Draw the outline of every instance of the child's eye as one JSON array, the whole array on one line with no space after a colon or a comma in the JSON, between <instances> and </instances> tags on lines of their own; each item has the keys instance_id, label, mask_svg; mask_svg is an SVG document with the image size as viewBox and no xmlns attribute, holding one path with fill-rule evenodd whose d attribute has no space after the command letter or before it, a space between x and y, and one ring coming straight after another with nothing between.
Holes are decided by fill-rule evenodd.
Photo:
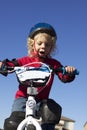
<instances>
[{"instance_id":1,"label":"child's eye","mask_svg":"<svg viewBox=\"0 0 87 130\"><path fill-rule=\"evenodd\" d=\"M36 44L40 45L43 43L39 42Z\"/></svg>"}]
</instances>

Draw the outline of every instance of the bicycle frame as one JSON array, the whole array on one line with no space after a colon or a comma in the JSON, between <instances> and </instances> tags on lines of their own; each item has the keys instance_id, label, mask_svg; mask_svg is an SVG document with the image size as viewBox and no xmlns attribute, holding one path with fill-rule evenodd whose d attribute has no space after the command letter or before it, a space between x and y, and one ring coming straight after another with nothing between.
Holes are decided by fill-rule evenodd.
<instances>
[{"instance_id":1,"label":"bicycle frame","mask_svg":"<svg viewBox=\"0 0 87 130\"><path fill-rule=\"evenodd\" d=\"M27 98L26 105L25 118L19 125L17 129L18 130L24 130L25 127L25 130L27 130L29 126L29 125L33 125L35 128L35 130L42 130L41 126L37 119L34 117L35 115L36 103L37 105L35 98L35 94L36 96L38 92L37 91L37 87L34 87L33 84L36 79L36 82L43 83L44 83L43 79L45 79L45 74L47 79L48 76L50 79L51 72L48 67L47 69L49 70L44 70L46 69L46 67L43 71L43 68L40 68L40 71L41 71L42 71L42 75L41 77L41 72L40 72L39 71L38 67L36 70L34 70L34 72L35 74L38 69L39 76L36 74L36 76L34 75L32 75L33 73L32 73L33 71L32 70L35 69L31 67L26 69L26 67L22 67L22 68L21 70L19 66L18 68L15 69L18 79L20 79L20 82L24 82L25 80L25 76L27 80L29 80L30 83L28 87L27 88L28 100ZM28 73L25 72L27 71L29 70L29 76ZM48 82L49 80L49 79L47 80ZM47 71L49 72L44 72ZM47 67L47 65L45 66ZM31 74L31 76L30 75Z\"/></svg>"},{"instance_id":2,"label":"bicycle frame","mask_svg":"<svg viewBox=\"0 0 87 130\"><path fill-rule=\"evenodd\" d=\"M26 116L24 120L20 123L17 129L18 130L23 130L24 128L27 129L27 126L31 124L35 126L36 130L42 130L42 129L38 121L33 117L34 115L34 110L36 106L36 102L34 97L33 96L29 96L27 101L26 104Z\"/></svg>"}]
</instances>

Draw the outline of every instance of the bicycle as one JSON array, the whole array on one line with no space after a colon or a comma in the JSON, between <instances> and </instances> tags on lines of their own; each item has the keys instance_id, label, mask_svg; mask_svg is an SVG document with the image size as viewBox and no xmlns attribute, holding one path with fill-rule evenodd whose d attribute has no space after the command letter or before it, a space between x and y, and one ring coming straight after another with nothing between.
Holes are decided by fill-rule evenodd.
<instances>
[{"instance_id":1,"label":"bicycle","mask_svg":"<svg viewBox=\"0 0 87 130\"><path fill-rule=\"evenodd\" d=\"M8 73L15 72L19 83L25 85L23 86L27 87L27 92L28 98L26 102L26 105L25 118L18 126L17 130L24 130L25 127L25 130L42 130L40 123L39 124L38 120L36 120L35 116L36 104L37 104L35 98L36 95L42 91L49 82L51 77L51 74L55 72L56 70L57 72L62 71L64 75L66 72L64 67L59 68L55 70L51 67L45 64L46 63L39 62L35 62L28 64L24 66L18 67L20 66L16 67L7 67L5 71L4 69L4 73ZM38 93L37 88L38 87L40 87L38 86L42 86L41 90ZM76 69L74 73L76 75L78 75L79 73ZM1 70L0 72L2 72ZM39 67L36 67L37 66Z\"/></svg>"}]
</instances>

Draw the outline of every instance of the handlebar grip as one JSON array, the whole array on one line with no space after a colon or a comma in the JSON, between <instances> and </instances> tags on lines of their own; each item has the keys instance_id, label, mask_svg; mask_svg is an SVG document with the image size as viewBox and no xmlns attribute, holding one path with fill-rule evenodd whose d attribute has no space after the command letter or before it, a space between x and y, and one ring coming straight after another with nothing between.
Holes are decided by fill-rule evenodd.
<instances>
[{"instance_id":1,"label":"handlebar grip","mask_svg":"<svg viewBox=\"0 0 87 130\"><path fill-rule=\"evenodd\" d=\"M73 74L78 75L79 75L79 71L76 69L73 73Z\"/></svg>"},{"instance_id":2,"label":"handlebar grip","mask_svg":"<svg viewBox=\"0 0 87 130\"><path fill-rule=\"evenodd\" d=\"M63 74L68 74L68 72L66 72L65 67L62 67L62 70ZM71 74L78 75L79 75L79 72L76 68L75 71Z\"/></svg>"},{"instance_id":3,"label":"handlebar grip","mask_svg":"<svg viewBox=\"0 0 87 130\"><path fill-rule=\"evenodd\" d=\"M65 67L59 67L59 68L54 71L57 72L62 72L64 74L68 74L68 72L66 72ZM79 75L79 71L77 69L71 74L78 75Z\"/></svg>"}]
</instances>

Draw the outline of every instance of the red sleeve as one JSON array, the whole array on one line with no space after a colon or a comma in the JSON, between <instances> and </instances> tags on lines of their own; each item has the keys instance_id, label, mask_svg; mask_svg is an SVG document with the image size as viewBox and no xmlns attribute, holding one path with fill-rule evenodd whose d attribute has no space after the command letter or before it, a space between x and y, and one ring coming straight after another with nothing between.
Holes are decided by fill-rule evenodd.
<instances>
[{"instance_id":1,"label":"red sleeve","mask_svg":"<svg viewBox=\"0 0 87 130\"><path fill-rule=\"evenodd\" d=\"M65 83L71 82L75 79L75 75L68 74L64 74L64 76L62 73L58 73L58 76L61 81Z\"/></svg>"},{"instance_id":2,"label":"red sleeve","mask_svg":"<svg viewBox=\"0 0 87 130\"><path fill-rule=\"evenodd\" d=\"M58 77L62 82L67 83L73 81L75 79L75 75L71 74L73 75L69 74L63 74L62 72L58 72L56 73ZM57 69L64 66L58 61L54 59L53 58L50 64L53 65L54 70L55 69Z\"/></svg>"},{"instance_id":3,"label":"red sleeve","mask_svg":"<svg viewBox=\"0 0 87 130\"><path fill-rule=\"evenodd\" d=\"M19 66L18 61L15 59L10 60L6 59L3 61L3 65L4 64L7 66L13 66L11 67L15 66Z\"/></svg>"}]
</instances>

